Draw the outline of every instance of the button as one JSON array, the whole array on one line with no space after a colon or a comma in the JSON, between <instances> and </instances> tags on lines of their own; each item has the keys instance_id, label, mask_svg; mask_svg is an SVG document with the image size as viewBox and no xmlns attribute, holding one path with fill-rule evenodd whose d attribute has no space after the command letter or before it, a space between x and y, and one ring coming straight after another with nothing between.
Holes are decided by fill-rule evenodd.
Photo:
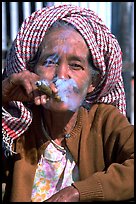
<instances>
[{"instance_id":1,"label":"button","mask_svg":"<svg viewBox=\"0 0 136 204\"><path fill-rule=\"evenodd\" d=\"M71 137L70 133L66 134L65 133L65 138L70 138Z\"/></svg>"}]
</instances>

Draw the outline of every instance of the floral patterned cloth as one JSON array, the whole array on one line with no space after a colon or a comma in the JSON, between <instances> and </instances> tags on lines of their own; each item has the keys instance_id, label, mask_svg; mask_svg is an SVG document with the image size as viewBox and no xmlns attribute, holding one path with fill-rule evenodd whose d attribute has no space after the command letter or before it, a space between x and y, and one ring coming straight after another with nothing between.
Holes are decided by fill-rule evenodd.
<instances>
[{"instance_id":1,"label":"floral patterned cloth","mask_svg":"<svg viewBox=\"0 0 136 204\"><path fill-rule=\"evenodd\" d=\"M38 166L35 175L33 187L32 194L31 198L32 202L42 202L49 198L54 194L60 190L68 186L69 186L75 181L79 180L79 177L78 168L73 159L73 158L68 149L67 148L65 152L59 151L61 150L56 149L52 143L50 143L45 150L44 154L41 158L38 164Z\"/></svg>"}]
</instances>

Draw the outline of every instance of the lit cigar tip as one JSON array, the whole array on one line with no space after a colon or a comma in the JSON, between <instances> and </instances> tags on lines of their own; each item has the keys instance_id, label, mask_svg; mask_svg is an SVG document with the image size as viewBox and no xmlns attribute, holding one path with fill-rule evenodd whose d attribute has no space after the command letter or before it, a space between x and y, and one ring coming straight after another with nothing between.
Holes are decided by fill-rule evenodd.
<instances>
[{"instance_id":1,"label":"lit cigar tip","mask_svg":"<svg viewBox=\"0 0 136 204\"><path fill-rule=\"evenodd\" d=\"M41 84L41 81L36 81L35 84L37 86L41 86L42 82Z\"/></svg>"},{"instance_id":2,"label":"lit cigar tip","mask_svg":"<svg viewBox=\"0 0 136 204\"><path fill-rule=\"evenodd\" d=\"M60 96L59 96L53 92L52 91L50 87L44 82L46 81L41 80L40 81L36 81L35 83L39 90L43 92L48 95L48 96L53 98L54 99L58 102L62 101L61 100Z\"/></svg>"}]
</instances>

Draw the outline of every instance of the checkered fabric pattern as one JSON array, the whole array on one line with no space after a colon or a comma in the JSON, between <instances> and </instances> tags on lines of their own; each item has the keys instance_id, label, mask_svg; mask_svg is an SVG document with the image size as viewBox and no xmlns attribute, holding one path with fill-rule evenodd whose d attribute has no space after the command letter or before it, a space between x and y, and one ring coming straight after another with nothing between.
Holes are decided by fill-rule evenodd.
<instances>
[{"instance_id":1,"label":"checkered fabric pattern","mask_svg":"<svg viewBox=\"0 0 136 204\"><path fill-rule=\"evenodd\" d=\"M30 17L26 18L21 27L14 42L13 43L7 57L6 62L6 66L4 72L4 77L7 77L13 73L28 69L27 64L34 56L39 46L43 39L48 28L56 21L60 19L70 23L74 25L84 38L86 42L91 53L94 66L100 71L101 75L101 81L95 91L92 95L87 94L86 101L88 104L97 103L103 103L112 104L118 108L122 114L126 115L126 108L125 95L122 76L122 53L120 47L116 38L110 31L99 17L91 10L71 5L61 5L57 6L47 7L32 13ZM3 135L3 141L7 149L12 152L11 148L13 140L21 135L29 126L32 120L32 115L26 107L20 102L13 102L14 105L20 109L21 113L20 118L13 117L7 112L3 108L3 117L2 121Z\"/></svg>"}]
</instances>

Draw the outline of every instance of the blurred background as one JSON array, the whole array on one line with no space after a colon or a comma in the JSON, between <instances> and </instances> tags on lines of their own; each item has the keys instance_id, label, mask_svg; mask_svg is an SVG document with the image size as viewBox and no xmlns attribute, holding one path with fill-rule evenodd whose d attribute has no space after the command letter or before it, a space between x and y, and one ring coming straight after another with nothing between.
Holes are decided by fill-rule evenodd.
<instances>
[{"instance_id":1,"label":"blurred background","mask_svg":"<svg viewBox=\"0 0 136 204\"><path fill-rule=\"evenodd\" d=\"M44 7L48 6L66 4L72 4L91 9L91 10L95 11L98 16L104 21L107 26L111 31L117 38L120 44L123 54L123 76L125 87L126 96L127 110L127 116L130 122L134 125L134 2L2 2L2 71L3 69L7 52L10 47L13 40L15 39L17 32L25 18L29 16L33 12Z\"/></svg>"}]
</instances>

